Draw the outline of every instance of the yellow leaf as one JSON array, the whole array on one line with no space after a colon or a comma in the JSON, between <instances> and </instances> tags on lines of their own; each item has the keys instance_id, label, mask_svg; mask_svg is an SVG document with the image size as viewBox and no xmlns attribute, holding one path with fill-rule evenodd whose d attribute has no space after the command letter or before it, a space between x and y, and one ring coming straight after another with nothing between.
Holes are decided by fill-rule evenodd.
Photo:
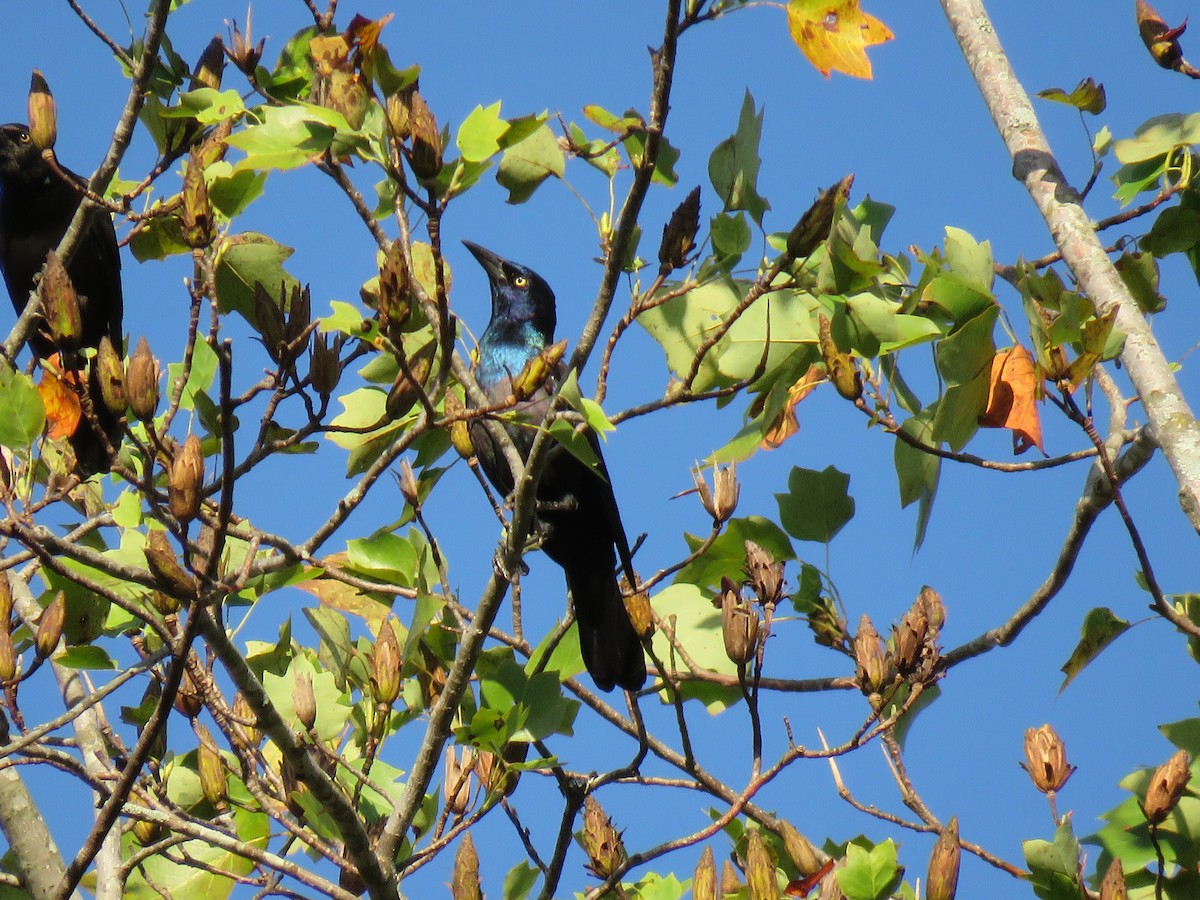
<instances>
[{"instance_id":1,"label":"yellow leaf","mask_svg":"<svg viewBox=\"0 0 1200 900\"><path fill-rule=\"evenodd\" d=\"M70 384L49 370L44 370L42 379L37 388L45 408L48 437L53 440L67 438L74 434L81 422L82 413L78 397ZM77 383L78 373L66 372L65 377Z\"/></svg>"},{"instance_id":2,"label":"yellow leaf","mask_svg":"<svg viewBox=\"0 0 1200 900\"><path fill-rule=\"evenodd\" d=\"M894 35L886 25L863 11L858 0L790 0L787 6L790 33L795 43L814 66L827 78L833 69L854 77L868 79L872 78L871 64L866 52L866 47L892 40Z\"/></svg>"},{"instance_id":3,"label":"yellow leaf","mask_svg":"<svg viewBox=\"0 0 1200 900\"><path fill-rule=\"evenodd\" d=\"M1013 431L1013 452L1019 455L1033 445L1044 452L1039 416L1036 403L1038 380L1032 357L1024 347L1018 345L1010 349L997 352L992 360L987 408L977 419L981 427L1004 428Z\"/></svg>"}]
</instances>

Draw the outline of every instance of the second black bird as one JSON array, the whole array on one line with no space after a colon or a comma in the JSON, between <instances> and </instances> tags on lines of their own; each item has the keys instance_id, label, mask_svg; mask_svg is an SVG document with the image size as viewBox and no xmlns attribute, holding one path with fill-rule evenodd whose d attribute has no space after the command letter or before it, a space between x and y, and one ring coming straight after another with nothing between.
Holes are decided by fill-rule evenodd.
<instances>
[{"instance_id":1,"label":"second black bird","mask_svg":"<svg viewBox=\"0 0 1200 900\"><path fill-rule=\"evenodd\" d=\"M597 686L606 691L618 685L632 691L642 687L647 675L641 642L628 617L616 577L618 553L627 564L630 551L596 437L589 432L589 439L600 466L594 470L560 445L551 446L536 492L538 525L542 533L541 549L563 569L575 611L584 663ZM511 383L527 362L553 343L556 320L555 297L547 282L529 268L506 260L476 244L464 242L488 274L492 302L491 319L480 340L477 379L492 402L503 403L511 394ZM513 490L512 474L501 450L481 423L474 423L470 430L473 447L484 472L497 490L506 495ZM536 425L544 419L555 388L551 382L516 408L522 420ZM527 458L536 433L531 426L510 424L506 429L521 457Z\"/></svg>"},{"instance_id":2,"label":"second black bird","mask_svg":"<svg viewBox=\"0 0 1200 900\"><path fill-rule=\"evenodd\" d=\"M27 125L13 123L0 125L0 269L17 314L24 310L49 251L57 248L81 201L82 193L52 170L33 143ZM108 336L119 357L122 353L122 318L123 306L119 252L112 218L106 211L96 211L66 268L80 300L81 347L95 349L103 336ZM110 462L102 440L85 418L70 439L82 474L108 470ZM96 414L113 447L120 442L120 424L100 400L99 384L92 378L89 391ZM58 350L42 327L36 327L28 342L39 360L47 357ZM64 170L81 187L87 182L79 176Z\"/></svg>"}]
</instances>

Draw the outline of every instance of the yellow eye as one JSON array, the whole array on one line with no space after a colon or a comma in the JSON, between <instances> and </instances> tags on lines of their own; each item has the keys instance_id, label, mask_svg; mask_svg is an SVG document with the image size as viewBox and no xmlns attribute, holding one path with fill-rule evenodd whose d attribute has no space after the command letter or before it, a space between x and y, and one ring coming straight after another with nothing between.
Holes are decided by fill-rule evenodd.
<instances>
[{"instance_id":1,"label":"yellow eye","mask_svg":"<svg viewBox=\"0 0 1200 900\"><path fill-rule=\"evenodd\" d=\"M528 286L529 280L525 276L519 275L512 280L513 285L519 288L524 288Z\"/></svg>"},{"instance_id":2,"label":"yellow eye","mask_svg":"<svg viewBox=\"0 0 1200 900\"><path fill-rule=\"evenodd\" d=\"M20 131L20 139L21 143L28 143L31 139L30 135L28 131Z\"/></svg>"}]
</instances>

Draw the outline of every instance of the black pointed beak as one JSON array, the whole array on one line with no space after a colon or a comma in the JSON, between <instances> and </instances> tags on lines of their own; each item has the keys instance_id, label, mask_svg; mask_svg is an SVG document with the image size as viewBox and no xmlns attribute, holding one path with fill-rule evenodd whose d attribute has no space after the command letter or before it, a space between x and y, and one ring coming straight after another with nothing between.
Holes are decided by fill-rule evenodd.
<instances>
[{"instance_id":1,"label":"black pointed beak","mask_svg":"<svg viewBox=\"0 0 1200 900\"><path fill-rule=\"evenodd\" d=\"M484 269L493 284L501 284L507 280L504 270L506 260L483 247L470 241L463 240L463 243Z\"/></svg>"}]
</instances>

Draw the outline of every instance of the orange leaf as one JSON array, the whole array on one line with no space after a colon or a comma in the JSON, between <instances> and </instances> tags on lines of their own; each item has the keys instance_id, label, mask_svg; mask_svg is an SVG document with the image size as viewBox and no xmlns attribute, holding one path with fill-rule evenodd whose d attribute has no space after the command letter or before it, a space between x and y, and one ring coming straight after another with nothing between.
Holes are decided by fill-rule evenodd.
<instances>
[{"instance_id":1,"label":"orange leaf","mask_svg":"<svg viewBox=\"0 0 1200 900\"><path fill-rule=\"evenodd\" d=\"M361 15L356 15L347 29L346 35L357 44L360 52L365 55L371 53L377 45L379 36L382 30L394 17L395 13L390 13L379 20L371 20Z\"/></svg>"},{"instance_id":2,"label":"orange leaf","mask_svg":"<svg viewBox=\"0 0 1200 900\"><path fill-rule=\"evenodd\" d=\"M42 379L37 388L45 409L47 433L49 438L56 440L70 437L78 429L82 416L80 404L77 394L68 381L78 382L78 373L70 372L66 373L66 381L48 370L44 370Z\"/></svg>"},{"instance_id":3,"label":"orange leaf","mask_svg":"<svg viewBox=\"0 0 1200 900\"><path fill-rule=\"evenodd\" d=\"M1026 349L1019 345L1010 349L997 352L992 361L987 406L985 411L977 420L982 427L1012 429L1014 453L1019 454L1034 445L1044 453L1039 415L1036 403L1038 380L1032 357Z\"/></svg>"},{"instance_id":4,"label":"orange leaf","mask_svg":"<svg viewBox=\"0 0 1200 900\"><path fill-rule=\"evenodd\" d=\"M891 40L894 36L886 24L862 11L858 0L790 0L787 6L789 29L793 40L813 65L827 78L833 69L853 77L872 79L871 64L866 52L867 47Z\"/></svg>"},{"instance_id":5,"label":"orange leaf","mask_svg":"<svg viewBox=\"0 0 1200 900\"><path fill-rule=\"evenodd\" d=\"M805 375L788 389L788 399L783 409L779 412L761 441L760 448L769 450L776 449L788 438L799 430L799 425L794 408L823 381L827 380L826 372L815 366L810 366Z\"/></svg>"}]
</instances>

